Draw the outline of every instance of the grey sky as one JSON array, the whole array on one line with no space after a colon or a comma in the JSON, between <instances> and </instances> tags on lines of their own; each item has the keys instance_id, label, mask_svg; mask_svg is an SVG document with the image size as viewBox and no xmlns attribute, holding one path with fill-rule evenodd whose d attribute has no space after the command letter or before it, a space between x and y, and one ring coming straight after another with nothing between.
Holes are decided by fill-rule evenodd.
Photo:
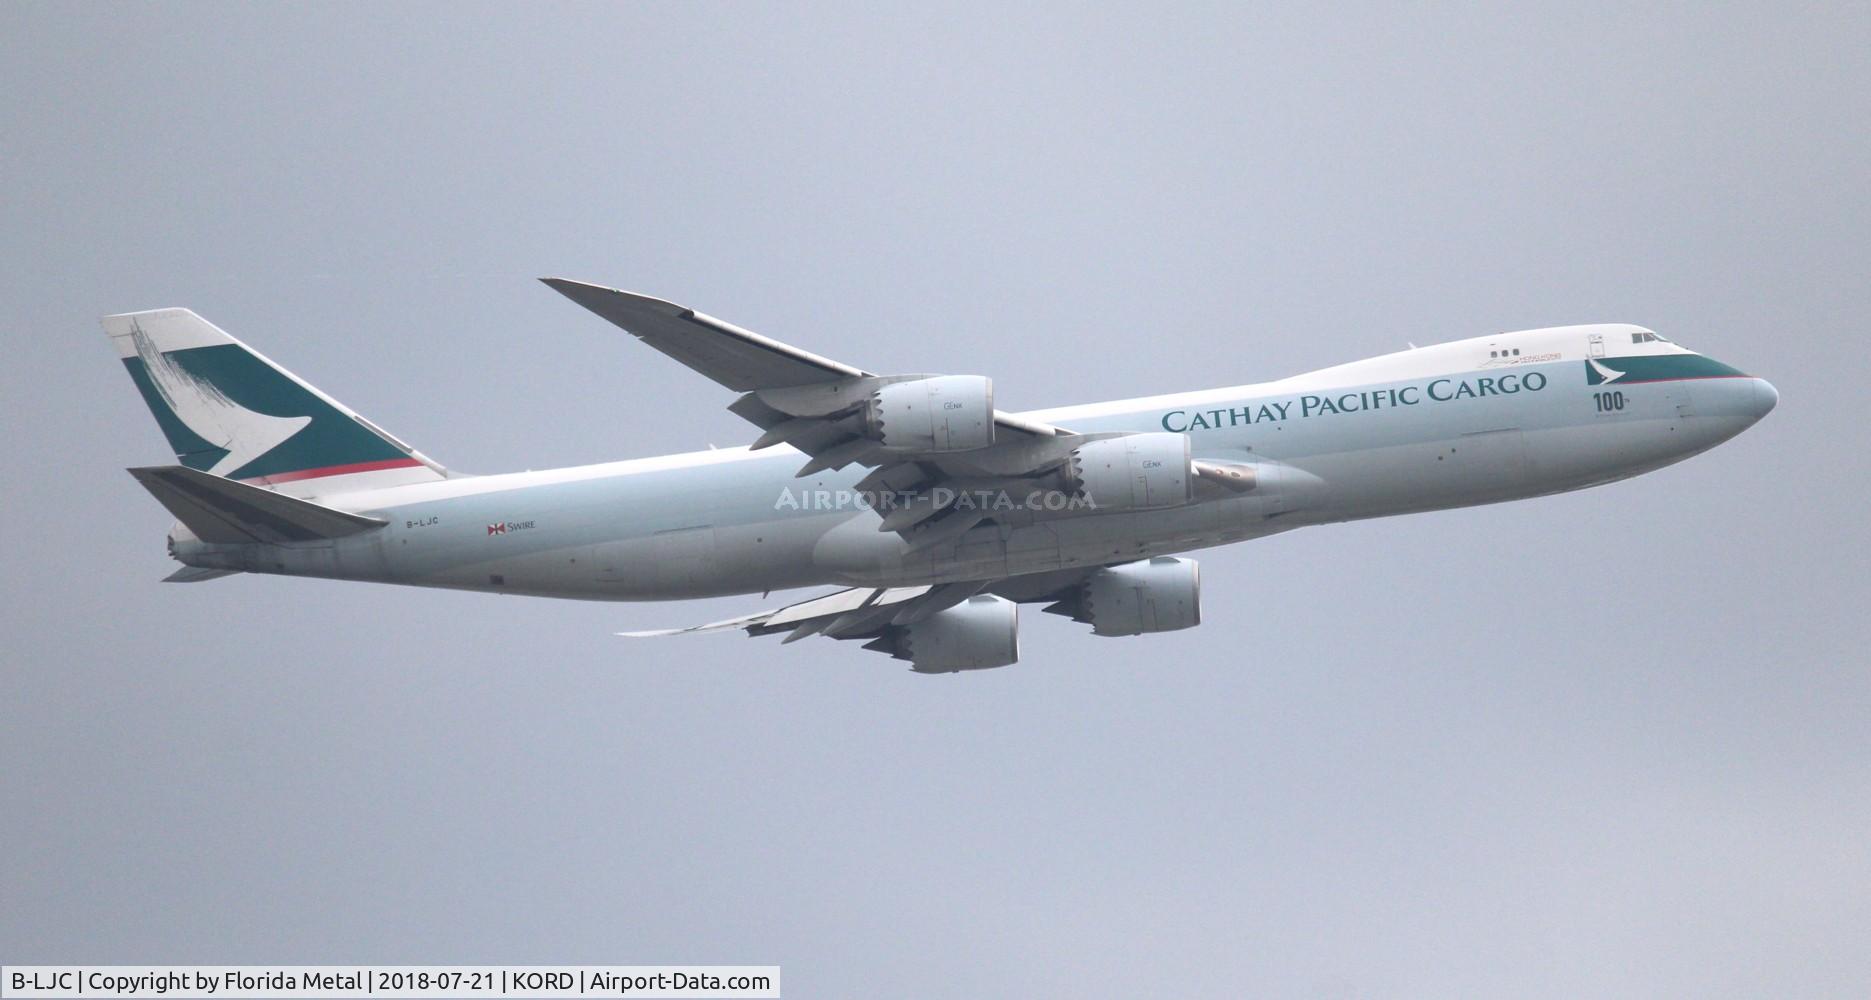
<instances>
[{"instance_id":1,"label":"grey sky","mask_svg":"<svg viewBox=\"0 0 1871 1000\"><path fill-rule=\"evenodd\" d=\"M1864 502L1871 17L1865 4L1481 9L1194 6L1111 15L1088 7L656 6L0 6L0 306L6 346L4 696L0 698L0 961L781 963L790 996L1841 996L1871 995L1871 725ZM1424 342L1575 321L1641 322L1777 384L1781 407L1746 435L1686 464L1613 487L1519 504L1317 529L1204 554L1206 625L1184 633L1117 641L1029 613L1019 666L930 678L847 644L714 638L630 644L611 631L708 620L764 606L761 600L606 606L259 577L162 587L164 514L121 470L168 454L94 321L100 313L186 304L437 458L467 472L546 467L748 441L724 394L532 281L556 273L658 294L867 369L987 372L1010 409L1255 381Z\"/></svg>"}]
</instances>

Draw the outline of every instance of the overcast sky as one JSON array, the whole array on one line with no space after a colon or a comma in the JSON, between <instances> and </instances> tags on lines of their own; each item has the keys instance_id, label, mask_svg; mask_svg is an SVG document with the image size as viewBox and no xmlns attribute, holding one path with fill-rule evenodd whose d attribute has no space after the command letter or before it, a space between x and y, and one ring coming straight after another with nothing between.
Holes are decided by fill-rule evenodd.
<instances>
[{"instance_id":1,"label":"overcast sky","mask_svg":"<svg viewBox=\"0 0 1871 1000\"><path fill-rule=\"evenodd\" d=\"M0 962L782 964L787 996L1871 996L1871 695L1865 418L1871 11L1865 4L1367 8L1188 6L1128 14L1060 7L689 6L0 5L0 388L8 571L0 580ZM253 576L164 586L166 514L121 469L171 457L95 322L105 312L187 305L453 468L496 473L746 443L728 395L533 281L552 273L653 293L869 370L986 372L1012 410L1255 381L1428 342L1566 322L1634 321L1776 383L1781 407L1748 434L1682 465L1611 487L1517 504L1320 528L1206 553L1202 628L1122 640L1029 612L1017 667L929 678L851 644L716 637L630 643L611 632L711 620L768 606L758 598L616 606Z\"/></svg>"}]
</instances>

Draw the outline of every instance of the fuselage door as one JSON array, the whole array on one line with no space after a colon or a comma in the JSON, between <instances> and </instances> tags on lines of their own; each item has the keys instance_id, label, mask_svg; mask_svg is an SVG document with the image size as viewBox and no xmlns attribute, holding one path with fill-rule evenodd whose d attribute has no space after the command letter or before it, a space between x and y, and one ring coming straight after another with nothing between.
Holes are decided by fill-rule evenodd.
<instances>
[{"instance_id":1,"label":"fuselage door","mask_svg":"<svg viewBox=\"0 0 1871 1000\"><path fill-rule=\"evenodd\" d=\"M1605 348L1603 335L1599 334L1590 334L1588 340L1589 350L1588 348L1589 357L1594 358L1601 358L1605 357Z\"/></svg>"}]
</instances>

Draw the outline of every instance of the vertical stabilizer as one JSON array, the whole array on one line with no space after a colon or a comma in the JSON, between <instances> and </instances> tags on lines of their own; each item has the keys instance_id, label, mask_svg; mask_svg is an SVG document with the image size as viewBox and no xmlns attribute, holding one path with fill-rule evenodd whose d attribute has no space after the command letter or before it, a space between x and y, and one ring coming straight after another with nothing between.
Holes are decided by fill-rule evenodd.
<instances>
[{"instance_id":1,"label":"vertical stabilizer","mask_svg":"<svg viewBox=\"0 0 1871 1000\"><path fill-rule=\"evenodd\" d=\"M180 462L188 468L301 497L316 496L443 479L447 470L187 309L173 308L106 316L101 323Z\"/></svg>"}]
</instances>

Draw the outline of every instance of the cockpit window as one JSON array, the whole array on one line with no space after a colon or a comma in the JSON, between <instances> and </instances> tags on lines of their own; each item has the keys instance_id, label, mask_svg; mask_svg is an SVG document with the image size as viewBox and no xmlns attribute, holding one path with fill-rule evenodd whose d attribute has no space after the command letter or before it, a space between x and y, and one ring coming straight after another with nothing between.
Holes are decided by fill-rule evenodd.
<instances>
[{"instance_id":1,"label":"cockpit window","mask_svg":"<svg viewBox=\"0 0 1871 1000\"><path fill-rule=\"evenodd\" d=\"M1652 332L1644 331L1631 334L1632 343L1659 342L1669 343L1668 339Z\"/></svg>"}]
</instances>

